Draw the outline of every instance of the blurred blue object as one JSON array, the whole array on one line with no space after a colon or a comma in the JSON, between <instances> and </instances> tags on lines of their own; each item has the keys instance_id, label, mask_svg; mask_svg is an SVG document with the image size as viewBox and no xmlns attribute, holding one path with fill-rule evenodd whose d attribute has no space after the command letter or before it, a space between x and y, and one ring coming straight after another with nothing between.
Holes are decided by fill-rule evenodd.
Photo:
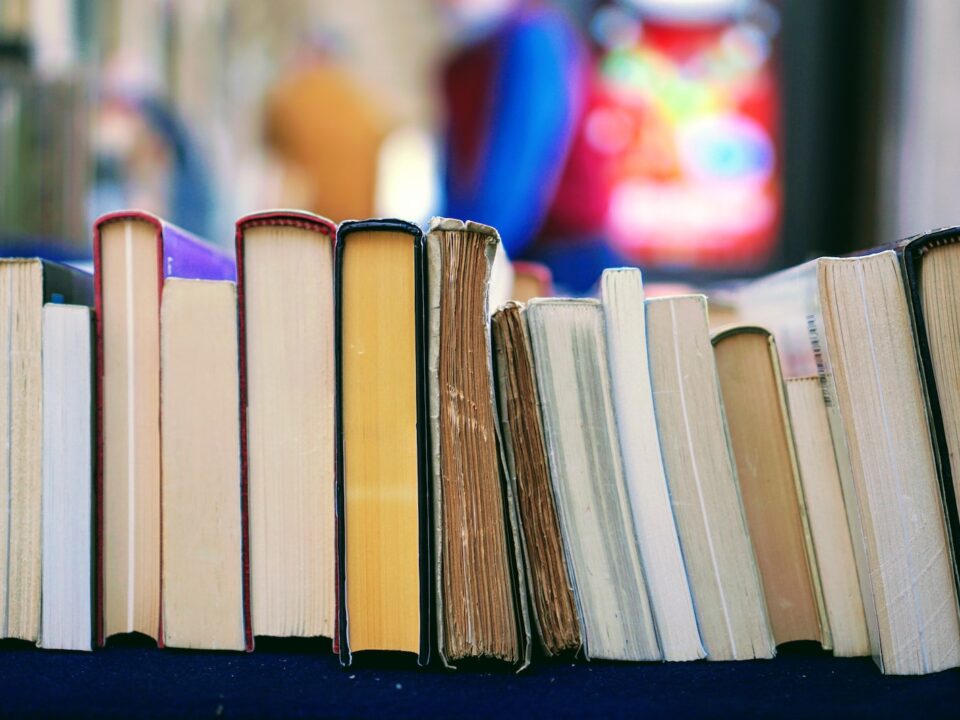
<instances>
[{"instance_id":1,"label":"blurred blue object","mask_svg":"<svg viewBox=\"0 0 960 720\"><path fill-rule=\"evenodd\" d=\"M200 237L209 237L210 224L213 208L213 196L210 178L199 147L194 143L185 125L174 112L155 97L146 97L141 100L140 106L148 122L168 143L173 159L173 172L169 189L170 219L172 223L189 230Z\"/></svg>"},{"instance_id":2,"label":"blurred blue object","mask_svg":"<svg viewBox=\"0 0 960 720\"><path fill-rule=\"evenodd\" d=\"M520 257L541 229L566 160L583 102L584 86L582 79L589 60L584 43L563 13L548 5L517 8L481 40L463 50L447 67L445 88L448 114L448 126L445 190L447 216L473 219L497 227L510 257Z\"/></svg>"},{"instance_id":3,"label":"blurred blue object","mask_svg":"<svg viewBox=\"0 0 960 720\"><path fill-rule=\"evenodd\" d=\"M125 95L120 98L108 97L107 104L112 102L138 117L166 152L169 170L164 187L165 197L156 199L157 205L143 208L157 214L201 237L209 237L214 209L214 197L211 178L202 153L182 119L160 98L150 95ZM130 158L114 152L105 152L101 149L96 159L96 185L90 213L92 217L133 204L129 198L131 181Z\"/></svg>"}]
</instances>

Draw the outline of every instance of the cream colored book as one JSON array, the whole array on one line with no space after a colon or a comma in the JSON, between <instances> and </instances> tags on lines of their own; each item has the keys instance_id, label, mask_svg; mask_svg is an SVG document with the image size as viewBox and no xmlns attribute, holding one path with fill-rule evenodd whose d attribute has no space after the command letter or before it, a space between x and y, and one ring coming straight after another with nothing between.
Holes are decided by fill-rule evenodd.
<instances>
[{"instance_id":1,"label":"cream colored book","mask_svg":"<svg viewBox=\"0 0 960 720\"><path fill-rule=\"evenodd\" d=\"M879 659L885 674L924 674L960 665L960 618L937 470L906 295L897 254L890 250L848 259L821 258L817 264L818 297L823 316L824 338L852 471L852 492L859 511L866 566L875 606Z\"/></svg>"},{"instance_id":2,"label":"cream colored book","mask_svg":"<svg viewBox=\"0 0 960 720\"><path fill-rule=\"evenodd\" d=\"M833 654L840 657L853 657L870 655L869 639L857 575L856 565L828 419L819 376L806 376L786 380L786 388L800 475L831 633Z\"/></svg>"},{"instance_id":3,"label":"cream colored book","mask_svg":"<svg viewBox=\"0 0 960 720\"><path fill-rule=\"evenodd\" d=\"M42 546L42 495L44 456L43 303L58 302L80 304L92 304L92 277L78 270L38 259L2 258L0 262L0 361L0 638L13 638L36 642L41 632ZM89 366L89 355L75 364ZM77 441L90 440L87 435Z\"/></svg>"},{"instance_id":4,"label":"cream colored book","mask_svg":"<svg viewBox=\"0 0 960 720\"><path fill-rule=\"evenodd\" d=\"M661 452L649 371L643 285L640 270L633 268L604 271L601 281L601 295L604 313L613 397L625 476L648 590L664 660L695 660L705 656L698 629L696 615L671 504Z\"/></svg>"},{"instance_id":5,"label":"cream colored book","mask_svg":"<svg viewBox=\"0 0 960 720\"><path fill-rule=\"evenodd\" d=\"M100 645L113 634L137 632L159 641L161 610L161 478L160 305L165 277L235 280L235 258L155 216L137 210L125 210L101 216L95 224L93 249L97 300L97 431L98 457L96 475L99 535L97 583L97 640Z\"/></svg>"},{"instance_id":6,"label":"cream colored book","mask_svg":"<svg viewBox=\"0 0 960 720\"><path fill-rule=\"evenodd\" d=\"M697 295L659 298L646 301L646 317L650 371L663 458L676 520L707 658L713 660L735 660L773 657L775 648L757 565L738 488L736 469L728 437L714 356L710 343L705 297Z\"/></svg>"},{"instance_id":7,"label":"cream colored book","mask_svg":"<svg viewBox=\"0 0 960 720\"><path fill-rule=\"evenodd\" d=\"M539 299L529 302L526 316L533 353L552 482L581 620L581 633L586 657L620 660L653 660L662 658L650 607L624 473L612 399L602 308L596 300Z\"/></svg>"},{"instance_id":8,"label":"cream colored book","mask_svg":"<svg viewBox=\"0 0 960 720\"><path fill-rule=\"evenodd\" d=\"M739 321L763 327L771 331L776 341L782 372L785 378L819 377L825 411L832 441L833 461L839 478L870 646L871 654L880 665L880 639L874 595L867 558L861 510L854 489L851 462L843 427L843 420L836 398L836 390L824 335L824 326L819 297L817 273L817 259L759 279L735 289L728 297L737 310Z\"/></svg>"},{"instance_id":9,"label":"cream colored book","mask_svg":"<svg viewBox=\"0 0 960 720\"><path fill-rule=\"evenodd\" d=\"M230 281L169 279L165 282L161 312L160 335L162 438L162 623L164 644L172 647L218 650L253 649L245 624L243 515L241 490L238 347L236 286Z\"/></svg>"},{"instance_id":10,"label":"cream colored book","mask_svg":"<svg viewBox=\"0 0 960 720\"><path fill-rule=\"evenodd\" d=\"M237 224L238 286L242 317L243 383L245 395L250 537L250 573L253 634L276 636L334 636L336 600L335 563L334 426L334 263L335 225L322 217L288 211L270 211L241 218Z\"/></svg>"},{"instance_id":11,"label":"cream colored book","mask_svg":"<svg viewBox=\"0 0 960 720\"><path fill-rule=\"evenodd\" d=\"M43 271L39 261L2 260L0 264L0 340L4 349L0 357L0 496L0 637L36 641L40 630L41 604L41 557L42 367L42 305Z\"/></svg>"},{"instance_id":12,"label":"cream colored book","mask_svg":"<svg viewBox=\"0 0 960 720\"><path fill-rule=\"evenodd\" d=\"M740 317L774 331L787 378L819 375L848 522L872 655L885 673L918 675L956 664L956 569L945 519L951 518L956 538L956 508L950 469L950 385L937 380L936 356L950 343L950 303L943 273L955 230L947 229L921 235L857 258L816 260L745 285L734 292ZM953 575L954 589L941 589L944 578ZM940 604L931 608L928 600L939 592ZM943 293L945 303L932 300Z\"/></svg>"}]
</instances>

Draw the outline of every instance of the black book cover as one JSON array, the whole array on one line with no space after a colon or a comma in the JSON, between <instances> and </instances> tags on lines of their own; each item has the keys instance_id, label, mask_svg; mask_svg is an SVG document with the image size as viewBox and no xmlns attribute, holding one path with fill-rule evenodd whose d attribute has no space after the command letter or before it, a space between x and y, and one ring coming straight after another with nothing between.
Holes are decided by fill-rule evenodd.
<instances>
[{"instance_id":1,"label":"black book cover","mask_svg":"<svg viewBox=\"0 0 960 720\"><path fill-rule=\"evenodd\" d=\"M895 244L894 248L900 257L910 309L916 347L920 365L935 457L937 462L940 487L953 559L955 582L960 593L960 565L957 560L960 549L960 512L954 487L953 476L942 413L924 314L922 284L923 258L933 248L960 242L960 227L951 227L931 231L905 239Z\"/></svg>"},{"instance_id":2,"label":"black book cover","mask_svg":"<svg viewBox=\"0 0 960 720\"><path fill-rule=\"evenodd\" d=\"M345 523L349 521L345 516L343 426L342 309L342 267L345 245L351 233L377 231L408 233L414 248L414 294L415 316L417 436L420 577L419 582L420 610L420 646L417 663L424 667L430 660L432 618L431 609L431 584L429 437L429 427L426 401L425 302L424 238L421 229L412 223L396 219L371 219L360 221L347 221L340 224L337 233L335 252L335 372L336 394L335 406L336 448L336 500L338 605L337 612L336 644L341 664L346 667L352 663L352 655L349 639L349 620L346 604L346 584Z\"/></svg>"},{"instance_id":3,"label":"black book cover","mask_svg":"<svg viewBox=\"0 0 960 720\"><path fill-rule=\"evenodd\" d=\"M41 260L43 280L43 303L50 302L92 306L94 303L93 274L74 267L47 260Z\"/></svg>"}]
</instances>

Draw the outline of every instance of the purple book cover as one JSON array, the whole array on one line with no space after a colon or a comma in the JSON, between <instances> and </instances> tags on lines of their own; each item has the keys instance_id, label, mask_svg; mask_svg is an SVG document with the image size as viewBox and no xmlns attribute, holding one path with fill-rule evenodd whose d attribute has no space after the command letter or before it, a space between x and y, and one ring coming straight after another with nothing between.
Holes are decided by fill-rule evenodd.
<instances>
[{"instance_id":1,"label":"purple book cover","mask_svg":"<svg viewBox=\"0 0 960 720\"><path fill-rule=\"evenodd\" d=\"M96 333L96 478L96 639L99 646L104 644L103 607L104 570L103 557L103 386L104 364L103 322L104 316L101 253L102 228L114 222L138 221L149 224L156 229L158 290L162 293L163 281L169 277L236 281L236 263L230 251L218 248L175 226L151 214L142 211L126 210L101 216L94 225L93 251L94 261L94 294ZM244 610L248 647L252 650L252 642L249 612L249 581L246 561L244 563ZM163 644L162 617L158 617L158 646ZM242 523L246 526L247 519L244 507ZM156 320L159 331L159 315ZM243 551L246 556L246 542Z\"/></svg>"},{"instance_id":2,"label":"purple book cover","mask_svg":"<svg viewBox=\"0 0 960 720\"><path fill-rule=\"evenodd\" d=\"M236 280L236 266L234 258L226 250L215 247L191 234L173 225L160 221L161 247L157 249L161 252L163 278L174 277L190 279Z\"/></svg>"}]
</instances>

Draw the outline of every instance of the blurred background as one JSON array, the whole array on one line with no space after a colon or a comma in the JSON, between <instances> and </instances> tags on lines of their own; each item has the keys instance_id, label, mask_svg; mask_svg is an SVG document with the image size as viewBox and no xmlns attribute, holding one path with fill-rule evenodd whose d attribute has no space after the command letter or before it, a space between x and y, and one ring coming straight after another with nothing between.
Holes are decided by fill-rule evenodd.
<instances>
[{"instance_id":1,"label":"blurred background","mask_svg":"<svg viewBox=\"0 0 960 720\"><path fill-rule=\"evenodd\" d=\"M0 0L0 241L2 252L79 260L90 257L90 223L101 212L132 206L152 211L213 242L230 245L237 216L266 207L299 207L340 220L383 215L423 222L435 213L495 224L510 258L545 264L562 292L588 292L606 265L640 264L649 280L701 282L765 272L821 254L840 254L959 221L960 118L960 1L944 0L276 0Z\"/></svg>"}]
</instances>

